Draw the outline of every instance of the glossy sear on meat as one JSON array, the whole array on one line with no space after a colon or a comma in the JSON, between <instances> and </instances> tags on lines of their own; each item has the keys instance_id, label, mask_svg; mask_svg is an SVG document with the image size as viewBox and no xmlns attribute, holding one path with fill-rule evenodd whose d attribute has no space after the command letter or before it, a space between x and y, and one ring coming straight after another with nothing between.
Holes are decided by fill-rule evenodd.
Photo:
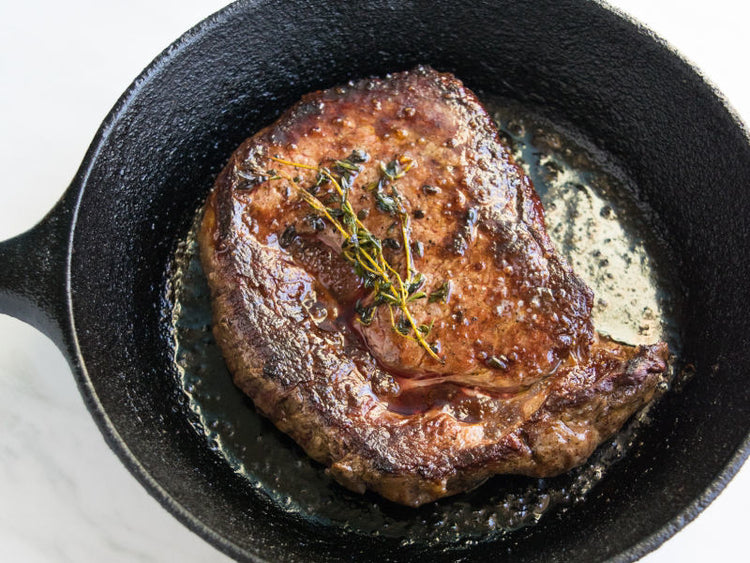
<instances>
[{"instance_id":1,"label":"glossy sear on meat","mask_svg":"<svg viewBox=\"0 0 750 563\"><path fill-rule=\"evenodd\" d=\"M207 204L200 235L201 255L212 293L214 331L236 384L252 398L257 408L329 470L339 483L355 491L373 490L393 501L413 506L473 488L494 474L515 473L540 477L556 475L579 464L653 396L666 368L668 353L665 343L630 348L597 336L591 321L592 293L554 249L544 227L543 210L529 180L500 141L494 124L473 93L452 75L423 68L309 94L276 121L242 144L219 176ZM324 200L331 189L319 168L331 169L351 154L349 202L370 233L382 243L384 257L402 277L407 277L407 244L425 296L408 303L412 316L424 325L429 348L399 333L392 309L375 301L372 290L342 253L343 235L301 196L300 185ZM398 213L388 210L374 188L393 162L410 163L410 169L392 182L398 192ZM362 322L363 308L371 317Z\"/></svg>"}]
</instances>

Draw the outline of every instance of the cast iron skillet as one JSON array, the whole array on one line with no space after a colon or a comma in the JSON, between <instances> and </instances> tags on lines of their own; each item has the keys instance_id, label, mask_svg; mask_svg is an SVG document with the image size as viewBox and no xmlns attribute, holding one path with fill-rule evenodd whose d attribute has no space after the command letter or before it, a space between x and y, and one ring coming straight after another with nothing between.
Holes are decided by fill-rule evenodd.
<instances>
[{"instance_id":1,"label":"cast iron skillet","mask_svg":"<svg viewBox=\"0 0 750 563\"><path fill-rule=\"evenodd\" d=\"M750 150L747 132L691 67L643 29L595 3L570 0L501 1L489 4L466 1L292 2L243 1L226 8L183 36L152 63L125 93L98 132L73 183L52 212L34 229L0 245L0 310L33 324L52 338L67 356L88 406L113 450L148 490L183 522L227 554L243 560L323 561L337 559L365 561L491 559L495 561L631 561L654 549L689 521L716 496L748 456L750 416L750 303L747 288L750 271ZM677 272L687 291L682 337L685 359L698 369L680 392L668 394L653 413L653 423L637 453L614 465L585 502L497 540L437 549L419 543L405 546L392 539L361 535L287 514L251 489L194 431L177 387L168 327L162 322L167 266L213 180L234 147L305 93L354 78L410 68L420 62L455 73L471 87L539 106L579 128L620 163L637 184L640 198L656 211L659 227L677 262Z\"/></svg>"}]
</instances>

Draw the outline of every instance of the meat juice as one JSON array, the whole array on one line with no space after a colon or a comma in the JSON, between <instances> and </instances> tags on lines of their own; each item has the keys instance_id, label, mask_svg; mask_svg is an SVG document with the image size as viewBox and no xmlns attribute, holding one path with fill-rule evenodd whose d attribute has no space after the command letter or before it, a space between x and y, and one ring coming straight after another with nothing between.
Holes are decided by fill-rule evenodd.
<instances>
[{"instance_id":1,"label":"meat juice","mask_svg":"<svg viewBox=\"0 0 750 563\"><path fill-rule=\"evenodd\" d=\"M555 478L539 479L516 476L497 476L477 489L413 509L387 502L374 493L359 495L341 487L293 441L255 411L251 400L235 387L211 332L211 307L209 290L201 267L196 237L201 215L200 209L193 225L176 251L167 294L172 305L168 321L172 326L174 356L187 409L197 433L204 436L212 450L247 480L247 484L283 511L360 534L398 538L403 544L424 543L434 545L477 542L533 524L552 511L564 511L583 501L594 486L606 476L607 468L625 455L637 453L639 432L648 432L648 408L635 416L616 436L603 443L585 464ZM679 352L678 329L679 289L670 276L670 258L666 246L659 241L654 214L635 197L637 191L619 166L575 131L511 101L484 99L514 157L530 177L544 205L547 228L554 245L595 294L593 321L599 332L626 344L645 344L664 339L674 354ZM419 407L419 397L413 397L411 405L393 404L393 410L404 412Z\"/></svg>"}]
</instances>

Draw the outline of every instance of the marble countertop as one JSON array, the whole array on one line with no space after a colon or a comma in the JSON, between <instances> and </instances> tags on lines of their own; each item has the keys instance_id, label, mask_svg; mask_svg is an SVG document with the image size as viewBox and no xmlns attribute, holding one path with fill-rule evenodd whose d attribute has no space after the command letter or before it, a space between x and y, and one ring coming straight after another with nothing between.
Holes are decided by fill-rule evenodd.
<instances>
[{"instance_id":1,"label":"marble countertop","mask_svg":"<svg viewBox=\"0 0 750 563\"><path fill-rule=\"evenodd\" d=\"M59 351L40 333L16 320L0 316L0 561L44 563L66 561L76 562L229 561L224 556L177 522L136 482L107 447L83 403L67 365ZM6 2L0 3L0 165L3 171L0 212L0 240L16 235L36 223L56 201L73 176L102 119L121 94L147 63L185 30L224 5L224 0L87 0ZM670 0L620 0L611 3L639 18L693 61L723 92L746 123L750 123L750 74L747 69L749 8L736 0L692 1ZM692 523L643 561L649 563L679 561L686 563L710 560L739 561L745 549L746 504L750 497L750 469L747 465L713 504Z\"/></svg>"}]
</instances>

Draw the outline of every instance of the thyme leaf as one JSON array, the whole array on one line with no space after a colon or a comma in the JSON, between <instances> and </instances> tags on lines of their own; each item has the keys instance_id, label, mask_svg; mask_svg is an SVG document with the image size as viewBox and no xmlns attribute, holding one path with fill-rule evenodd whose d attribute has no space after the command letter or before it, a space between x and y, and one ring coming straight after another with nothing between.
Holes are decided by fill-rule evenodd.
<instances>
[{"instance_id":1,"label":"thyme leaf","mask_svg":"<svg viewBox=\"0 0 750 563\"><path fill-rule=\"evenodd\" d=\"M407 288L407 293L412 294L420 288L425 282L425 278L422 273L417 273L412 279Z\"/></svg>"},{"instance_id":2,"label":"thyme leaf","mask_svg":"<svg viewBox=\"0 0 750 563\"><path fill-rule=\"evenodd\" d=\"M375 192L375 199L376 205L380 211L388 214L393 215L397 214L399 210L399 206L397 200L392 196L390 196L381 192Z\"/></svg>"},{"instance_id":3,"label":"thyme leaf","mask_svg":"<svg viewBox=\"0 0 750 563\"><path fill-rule=\"evenodd\" d=\"M410 302L417 300L422 299L427 297L426 293L419 291L421 292L414 293L410 295L407 299L407 303Z\"/></svg>"},{"instance_id":4,"label":"thyme leaf","mask_svg":"<svg viewBox=\"0 0 750 563\"><path fill-rule=\"evenodd\" d=\"M447 303L450 296L451 285L451 281L445 281L438 288L431 292L429 296L428 301L430 303L440 302Z\"/></svg>"},{"instance_id":5,"label":"thyme leaf","mask_svg":"<svg viewBox=\"0 0 750 563\"><path fill-rule=\"evenodd\" d=\"M404 336L409 335L412 328L408 320L404 316L400 316L396 324L396 331L400 334Z\"/></svg>"}]
</instances>

